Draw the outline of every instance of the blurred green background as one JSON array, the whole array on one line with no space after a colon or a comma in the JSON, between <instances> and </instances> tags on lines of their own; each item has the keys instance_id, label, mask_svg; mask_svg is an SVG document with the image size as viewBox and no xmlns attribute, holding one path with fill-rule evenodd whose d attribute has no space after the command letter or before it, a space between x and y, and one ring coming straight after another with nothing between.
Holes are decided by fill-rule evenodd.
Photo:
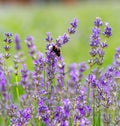
<instances>
[{"instance_id":1,"label":"blurred green background","mask_svg":"<svg viewBox=\"0 0 120 126\"><path fill-rule=\"evenodd\" d=\"M99 16L103 21L107 21L113 29L113 36L108 40L109 42L109 47L106 51L105 60L103 65L106 67L107 65L112 63L115 51L115 48L119 46L120 44L120 29L119 31L120 25L120 2L118 1L108 1L110 0L104 1L93 1L87 0L89 1L82 1L77 3L66 5L68 4L57 3L53 3L47 4L43 2L42 4L38 3L32 4L19 5L5 4L1 4L0 9L0 52L4 51L3 46L4 32L11 32L14 34L18 33L20 36L22 45L22 49L24 50L27 61L29 63L31 58L27 56L27 51L28 51L25 43L24 42L25 37L28 35L32 35L35 39L35 43L37 47L41 52L45 52L45 48L46 40L45 42L46 32L50 32L54 39L54 41L56 40L58 36L63 35L67 30L70 25L68 24L75 18L79 19L79 23L78 28L76 34L71 36L71 41L62 47L62 55L64 56L66 64L72 63L75 62L80 63L78 62L86 61L90 58L89 53L90 48L89 45L89 40L91 33L91 29L92 29L95 18ZM11 52L15 54L14 43ZM33 67L30 64L29 67Z\"/></svg>"}]
</instances>

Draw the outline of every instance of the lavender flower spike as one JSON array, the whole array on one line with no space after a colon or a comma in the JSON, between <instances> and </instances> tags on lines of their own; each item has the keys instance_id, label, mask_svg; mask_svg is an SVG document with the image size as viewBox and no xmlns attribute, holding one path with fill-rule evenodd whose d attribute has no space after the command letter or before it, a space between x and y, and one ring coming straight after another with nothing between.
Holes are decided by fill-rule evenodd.
<instances>
[{"instance_id":1,"label":"lavender flower spike","mask_svg":"<svg viewBox=\"0 0 120 126\"><path fill-rule=\"evenodd\" d=\"M34 38L31 36L27 36L29 37L26 37L25 41L27 44L29 51L29 55L32 56L33 60L35 57L36 47L34 43Z\"/></svg>"},{"instance_id":2,"label":"lavender flower spike","mask_svg":"<svg viewBox=\"0 0 120 126\"><path fill-rule=\"evenodd\" d=\"M102 26L103 22L102 24L101 18L97 17L96 18L95 22L94 20L94 25L98 27L101 26Z\"/></svg>"},{"instance_id":3,"label":"lavender flower spike","mask_svg":"<svg viewBox=\"0 0 120 126\"><path fill-rule=\"evenodd\" d=\"M62 37L62 41L63 39L62 44L63 44L67 43L70 39L69 35L65 33L64 34Z\"/></svg>"},{"instance_id":4,"label":"lavender flower spike","mask_svg":"<svg viewBox=\"0 0 120 126\"><path fill-rule=\"evenodd\" d=\"M9 53L11 46L10 45L12 42L12 38L11 40L12 34L13 33L8 33L10 32L6 33L5 32L5 37L7 38L4 39L5 45L4 47L5 51L4 57L7 59L11 56L10 51Z\"/></svg>"},{"instance_id":5,"label":"lavender flower spike","mask_svg":"<svg viewBox=\"0 0 120 126\"><path fill-rule=\"evenodd\" d=\"M0 70L0 92L5 92L6 90L6 79L4 74L3 71Z\"/></svg>"},{"instance_id":6,"label":"lavender flower spike","mask_svg":"<svg viewBox=\"0 0 120 126\"><path fill-rule=\"evenodd\" d=\"M74 21L70 23L71 27L69 28L68 29L68 33L70 34L74 34L76 31L76 29L78 25L78 20L76 18L73 20Z\"/></svg>"},{"instance_id":7,"label":"lavender flower spike","mask_svg":"<svg viewBox=\"0 0 120 126\"><path fill-rule=\"evenodd\" d=\"M33 45L34 38L31 36L27 36L25 40L26 44L27 42L28 48Z\"/></svg>"},{"instance_id":8,"label":"lavender flower spike","mask_svg":"<svg viewBox=\"0 0 120 126\"><path fill-rule=\"evenodd\" d=\"M17 34L16 33L14 39L16 46L16 50L20 50L21 48L19 35Z\"/></svg>"},{"instance_id":9,"label":"lavender flower spike","mask_svg":"<svg viewBox=\"0 0 120 126\"><path fill-rule=\"evenodd\" d=\"M7 37L11 37L12 35L12 33L8 32L9 33L5 33L6 38Z\"/></svg>"},{"instance_id":10,"label":"lavender flower spike","mask_svg":"<svg viewBox=\"0 0 120 126\"><path fill-rule=\"evenodd\" d=\"M98 47L100 43L100 29L95 27L92 29L92 34L90 38L90 43L91 41L90 46L94 47Z\"/></svg>"},{"instance_id":11,"label":"lavender flower spike","mask_svg":"<svg viewBox=\"0 0 120 126\"><path fill-rule=\"evenodd\" d=\"M75 17L73 21L73 22L70 23L72 27L77 28L78 22L78 21Z\"/></svg>"},{"instance_id":12,"label":"lavender flower spike","mask_svg":"<svg viewBox=\"0 0 120 126\"><path fill-rule=\"evenodd\" d=\"M105 36L109 38L111 35L112 37L112 28L108 26L110 25L107 23L105 23L105 27L106 25L105 30L103 33Z\"/></svg>"},{"instance_id":13,"label":"lavender flower spike","mask_svg":"<svg viewBox=\"0 0 120 126\"><path fill-rule=\"evenodd\" d=\"M50 32L47 32L46 34L47 36L46 41L48 42L52 42L53 38L51 36Z\"/></svg>"},{"instance_id":14,"label":"lavender flower spike","mask_svg":"<svg viewBox=\"0 0 120 126\"><path fill-rule=\"evenodd\" d=\"M64 33L63 36L59 36L56 41L56 45L59 47L60 47L64 44L68 43L70 41L70 37L69 34Z\"/></svg>"},{"instance_id":15,"label":"lavender flower spike","mask_svg":"<svg viewBox=\"0 0 120 126\"><path fill-rule=\"evenodd\" d=\"M12 34L13 33L8 33L10 32L6 33L5 34L6 39L5 37L4 42L8 43L8 44L12 43L12 38L11 40Z\"/></svg>"},{"instance_id":16,"label":"lavender flower spike","mask_svg":"<svg viewBox=\"0 0 120 126\"><path fill-rule=\"evenodd\" d=\"M17 113L17 116L14 117L10 119L10 126L27 126L29 121L31 118L31 108L26 108L21 110L20 109Z\"/></svg>"}]
</instances>

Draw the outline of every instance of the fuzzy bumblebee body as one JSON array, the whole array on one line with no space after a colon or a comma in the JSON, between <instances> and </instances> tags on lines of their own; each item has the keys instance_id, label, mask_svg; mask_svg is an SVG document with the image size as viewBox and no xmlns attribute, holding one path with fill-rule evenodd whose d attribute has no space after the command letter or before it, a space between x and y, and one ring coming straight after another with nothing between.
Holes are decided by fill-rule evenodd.
<instances>
[{"instance_id":1,"label":"fuzzy bumblebee body","mask_svg":"<svg viewBox=\"0 0 120 126\"><path fill-rule=\"evenodd\" d=\"M61 55L60 47L59 49L56 45L53 45L52 50L58 57Z\"/></svg>"}]
</instances>

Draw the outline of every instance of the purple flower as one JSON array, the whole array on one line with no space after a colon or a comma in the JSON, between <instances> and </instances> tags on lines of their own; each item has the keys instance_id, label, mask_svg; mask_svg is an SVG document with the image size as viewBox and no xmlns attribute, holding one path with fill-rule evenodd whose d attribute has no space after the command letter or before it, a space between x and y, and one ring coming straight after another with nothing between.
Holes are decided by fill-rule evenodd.
<instances>
[{"instance_id":1,"label":"purple flower","mask_svg":"<svg viewBox=\"0 0 120 126\"><path fill-rule=\"evenodd\" d=\"M97 53L99 56L100 57L104 57L104 53L106 53L102 50L104 49L99 48L98 50L97 48Z\"/></svg>"},{"instance_id":2,"label":"purple flower","mask_svg":"<svg viewBox=\"0 0 120 126\"><path fill-rule=\"evenodd\" d=\"M87 64L85 62L81 62L79 65L79 70L82 74L88 67Z\"/></svg>"},{"instance_id":3,"label":"purple flower","mask_svg":"<svg viewBox=\"0 0 120 126\"><path fill-rule=\"evenodd\" d=\"M18 34L15 34L14 39L16 46L16 50L20 50L21 48L20 42L21 42Z\"/></svg>"},{"instance_id":4,"label":"purple flower","mask_svg":"<svg viewBox=\"0 0 120 126\"><path fill-rule=\"evenodd\" d=\"M57 68L58 74L56 75L57 81L58 82L56 87L57 89L57 91L65 91L63 90L64 86L65 81L64 83L65 77L65 65L63 57L60 57L60 61L57 66Z\"/></svg>"},{"instance_id":5,"label":"purple flower","mask_svg":"<svg viewBox=\"0 0 120 126\"><path fill-rule=\"evenodd\" d=\"M91 107L86 105L86 95L84 91L82 90L81 89L80 94L76 99L74 114L74 124L81 126L88 125L89 124L90 126L90 121L85 117L88 117L91 113L92 112Z\"/></svg>"},{"instance_id":6,"label":"purple flower","mask_svg":"<svg viewBox=\"0 0 120 126\"><path fill-rule=\"evenodd\" d=\"M102 26L102 23L101 18L97 17L96 18L95 22L94 20L94 24L97 28L98 27Z\"/></svg>"},{"instance_id":7,"label":"purple flower","mask_svg":"<svg viewBox=\"0 0 120 126\"><path fill-rule=\"evenodd\" d=\"M23 64L23 68L21 70L21 79L20 84L24 87L22 88L27 88L29 81L28 83L28 79L29 71L27 69L26 64Z\"/></svg>"},{"instance_id":8,"label":"purple flower","mask_svg":"<svg viewBox=\"0 0 120 126\"><path fill-rule=\"evenodd\" d=\"M24 67L21 69L21 72L22 78L26 79L26 78L28 75L28 71L26 65L26 64L21 65Z\"/></svg>"},{"instance_id":9,"label":"purple flower","mask_svg":"<svg viewBox=\"0 0 120 126\"><path fill-rule=\"evenodd\" d=\"M16 116L17 116L18 109L16 105L12 104L10 104L10 105L7 111L8 111L8 115L12 118Z\"/></svg>"},{"instance_id":10,"label":"purple flower","mask_svg":"<svg viewBox=\"0 0 120 126\"><path fill-rule=\"evenodd\" d=\"M16 118L14 117L10 119L10 126L14 126L13 125L17 126L21 126L21 124L18 119L19 118Z\"/></svg>"},{"instance_id":11,"label":"purple flower","mask_svg":"<svg viewBox=\"0 0 120 126\"><path fill-rule=\"evenodd\" d=\"M120 83L120 71L116 71L115 74L115 79L119 85Z\"/></svg>"},{"instance_id":12,"label":"purple flower","mask_svg":"<svg viewBox=\"0 0 120 126\"><path fill-rule=\"evenodd\" d=\"M105 42L107 41L104 41L102 42L100 37L101 33L100 26L102 26L102 22L100 18L98 16L94 22L94 26L95 25L93 29L92 30L92 34L90 38L90 45L92 48L90 52L90 55L93 57L88 61L90 65L91 66L92 66L96 64L98 65L102 65L103 63L105 51L103 49L107 47L109 45ZM110 37L112 35L111 33L111 29L106 22L105 26L106 24L105 32L103 33L106 37Z\"/></svg>"},{"instance_id":13,"label":"purple flower","mask_svg":"<svg viewBox=\"0 0 120 126\"><path fill-rule=\"evenodd\" d=\"M21 117L20 115L21 119L21 120L23 124L27 122L31 119L31 109L29 108L27 108L20 111L20 113Z\"/></svg>"},{"instance_id":14,"label":"purple flower","mask_svg":"<svg viewBox=\"0 0 120 126\"><path fill-rule=\"evenodd\" d=\"M51 85L52 83L52 82L55 76L55 74L57 71L57 66L58 58L54 52L50 50L47 50L45 60L46 66L47 80Z\"/></svg>"},{"instance_id":15,"label":"purple flower","mask_svg":"<svg viewBox=\"0 0 120 126\"><path fill-rule=\"evenodd\" d=\"M100 44L101 48L105 48L109 46L108 45L106 42L101 42Z\"/></svg>"},{"instance_id":16,"label":"purple flower","mask_svg":"<svg viewBox=\"0 0 120 126\"><path fill-rule=\"evenodd\" d=\"M92 31L92 34L90 38L90 43L91 41L90 46L94 47L98 47L100 43L100 29L96 27L94 27Z\"/></svg>"},{"instance_id":17,"label":"purple flower","mask_svg":"<svg viewBox=\"0 0 120 126\"><path fill-rule=\"evenodd\" d=\"M79 80L78 76L79 78L79 73L77 69L78 65L75 63L74 63L70 65L69 68L69 72L71 80L71 81L76 82Z\"/></svg>"},{"instance_id":18,"label":"purple flower","mask_svg":"<svg viewBox=\"0 0 120 126\"><path fill-rule=\"evenodd\" d=\"M68 114L66 114L66 109L62 108L64 107L59 106L57 107L56 108L55 115L55 119L54 117L56 124L60 124L60 126L68 126L69 124L69 120L68 122L69 118Z\"/></svg>"},{"instance_id":19,"label":"purple flower","mask_svg":"<svg viewBox=\"0 0 120 126\"><path fill-rule=\"evenodd\" d=\"M5 33L6 39L5 37L4 42L6 42L10 44L12 41L11 37L13 36L12 33L8 32L9 33Z\"/></svg>"},{"instance_id":20,"label":"purple flower","mask_svg":"<svg viewBox=\"0 0 120 126\"><path fill-rule=\"evenodd\" d=\"M119 54L120 52L120 47L116 48L116 50Z\"/></svg>"},{"instance_id":21,"label":"purple flower","mask_svg":"<svg viewBox=\"0 0 120 126\"><path fill-rule=\"evenodd\" d=\"M62 117L61 114L62 108L63 107L60 106L56 107L55 116L55 120L59 122L59 121Z\"/></svg>"},{"instance_id":22,"label":"purple flower","mask_svg":"<svg viewBox=\"0 0 120 126\"><path fill-rule=\"evenodd\" d=\"M63 36L59 36L56 40L56 45L59 47L63 46L62 45L62 40L63 42L62 37Z\"/></svg>"},{"instance_id":23,"label":"purple flower","mask_svg":"<svg viewBox=\"0 0 120 126\"><path fill-rule=\"evenodd\" d=\"M37 58L38 59L34 60L34 63L35 67L34 68L36 72L41 73L42 73L42 72L44 68L44 62L43 53L39 52L37 52Z\"/></svg>"},{"instance_id":24,"label":"purple flower","mask_svg":"<svg viewBox=\"0 0 120 126\"><path fill-rule=\"evenodd\" d=\"M111 120L110 113L108 116L104 111L103 116L103 124L108 124L108 126L111 122Z\"/></svg>"},{"instance_id":25,"label":"purple flower","mask_svg":"<svg viewBox=\"0 0 120 126\"><path fill-rule=\"evenodd\" d=\"M81 118L80 121L79 125L80 124L79 126L91 126L91 125L90 121L86 118Z\"/></svg>"},{"instance_id":26,"label":"purple flower","mask_svg":"<svg viewBox=\"0 0 120 126\"><path fill-rule=\"evenodd\" d=\"M29 55L32 56L33 60L34 59L34 55L36 51L36 46L34 44L34 38L31 36L27 36L29 37L26 37L25 41L28 47L29 51Z\"/></svg>"},{"instance_id":27,"label":"purple flower","mask_svg":"<svg viewBox=\"0 0 120 126\"><path fill-rule=\"evenodd\" d=\"M43 73L45 62L45 60L42 53L41 52L37 52L37 57L34 61L34 71L32 75L33 75L34 85L34 86L38 88L35 90L39 90L39 88L42 89L43 87L44 85L45 87L44 81L45 77L44 79Z\"/></svg>"},{"instance_id":28,"label":"purple flower","mask_svg":"<svg viewBox=\"0 0 120 126\"><path fill-rule=\"evenodd\" d=\"M113 63L116 69L120 69L119 67L120 65L120 47L118 47L117 49L116 47L116 52L114 56L114 62Z\"/></svg>"},{"instance_id":29,"label":"purple flower","mask_svg":"<svg viewBox=\"0 0 120 126\"><path fill-rule=\"evenodd\" d=\"M5 45L4 48L7 52L8 51L10 50L10 46L9 45Z\"/></svg>"},{"instance_id":30,"label":"purple flower","mask_svg":"<svg viewBox=\"0 0 120 126\"><path fill-rule=\"evenodd\" d=\"M15 117L11 118L10 122L10 126L16 125L14 126L23 126L21 125L27 126L29 121L31 118L31 109L29 108L24 108L26 109L19 110L16 115Z\"/></svg>"},{"instance_id":31,"label":"purple flower","mask_svg":"<svg viewBox=\"0 0 120 126\"><path fill-rule=\"evenodd\" d=\"M48 42L52 42L53 38L51 36L50 32L47 32L46 34L47 36L46 41Z\"/></svg>"},{"instance_id":32,"label":"purple flower","mask_svg":"<svg viewBox=\"0 0 120 126\"><path fill-rule=\"evenodd\" d=\"M73 22L70 23L72 27L77 28L78 22L79 21L75 18L73 21Z\"/></svg>"},{"instance_id":33,"label":"purple flower","mask_svg":"<svg viewBox=\"0 0 120 126\"><path fill-rule=\"evenodd\" d=\"M112 36L112 28L108 26L110 25L107 23L105 23L105 27L106 25L105 30L103 33L106 37L108 37Z\"/></svg>"},{"instance_id":34,"label":"purple flower","mask_svg":"<svg viewBox=\"0 0 120 126\"><path fill-rule=\"evenodd\" d=\"M91 108L88 106L86 106L84 100L83 103L80 103L82 102L77 99L79 101L76 101L76 113L77 115L75 116L79 116L79 118L83 117L90 114L91 112Z\"/></svg>"},{"instance_id":35,"label":"purple flower","mask_svg":"<svg viewBox=\"0 0 120 126\"><path fill-rule=\"evenodd\" d=\"M3 67L4 63L4 58L2 54L0 54L0 70L3 70L4 65Z\"/></svg>"},{"instance_id":36,"label":"purple flower","mask_svg":"<svg viewBox=\"0 0 120 126\"><path fill-rule=\"evenodd\" d=\"M67 120L63 120L65 121L62 121L60 126L69 126L69 121Z\"/></svg>"},{"instance_id":37,"label":"purple flower","mask_svg":"<svg viewBox=\"0 0 120 126\"><path fill-rule=\"evenodd\" d=\"M85 106L87 116L88 114L89 116L92 112L92 110L90 106Z\"/></svg>"},{"instance_id":38,"label":"purple flower","mask_svg":"<svg viewBox=\"0 0 120 126\"><path fill-rule=\"evenodd\" d=\"M97 50L95 48L91 48L93 49L89 52L92 57L96 56L97 54Z\"/></svg>"},{"instance_id":39,"label":"purple flower","mask_svg":"<svg viewBox=\"0 0 120 126\"><path fill-rule=\"evenodd\" d=\"M66 118L69 118L71 109L71 104L69 99L63 99L64 112L66 113L64 113L66 116Z\"/></svg>"},{"instance_id":40,"label":"purple flower","mask_svg":"<svg viewBox=\"0 0 120 126\"><path fill-rule=\"evenodd\" d=\"M69 43L70 38L68 34L64 33L64 35L63 36L59 36L56 41L56 45L59 47L63 46L62 45L67 43L68 41Z\"/></svg>"},{"instance_id":41,"label":"purple flower","mask_svg":"<svg viewBox=\"0 0 120 126\"><path fill-rule=\"evenodd\" d=\"M0 101L0 105L2 108L1 107L2 111L2 113L6 112L6 106L7 108L8 99L10 101L11 100L8 94L7 87L8 86L7 83L6 77L4 71L0 70L0 97L1 95L0 99L1 103ZM2 103L2 106L1 105ZM1 110L0 110L0 111L1 111Z\"/></svg>"},{"instance_id":42,"label":"purple flower","mask_svg":"<svg viewBox=\"0 0 120 126\"><path fill-rule=\"evenodd\" d=\"M80 90L79 95L76 99L76 102L79 103L83 103L83 105L86 99L86 95L84 90Z\"/></svg>"},{"instance_id":43,"label":"purple flower","mask_svg":"<svg viewBox=\"0 0 120 126\"><path fill-rule=\"evenodd\" d=\"M50 119L49 111L48 107L47 107L42 99L41 99L38 104L38 118L40 118L44 123L45 124L49 124L49 120L50 122L49 117Z\"/></svg>"},{"instance_id":44,"label":"purple flower","mask_svg":"<svg viewBox=\"0 0 120 126\"><path fill-rule=\"evenodd\" d=\"M46 106L42 100L40 100L38 104L39 106L38 111L39 115L45 114L48 110L48 107Z\"/></svg>"},{"instance_id":45,"label":"purple flower","mask_svg":"<svg viewBox=\"0 0 120 126\"><path fill-rule=\"evenodd\" d=\"M1 92L5 92L6 90L6 78L3 72L0 70L0 90Z\"/></svg>"},{"instance_id":46,"label":"purple flower","mask_svg":"<svg viewBox=\"0 0 120 126\"><path fill-rule=\"evenodd\" d=\"M71 27L69 28L68 29L68 33L70 34L74 34L76 31L76 29L78 25L78 20L76 18L73 20L74 21L70 23Z\"/></svg>"},{"instance_id":47,"label":"purple flower","mask_svg":"<svg viewBox=\"0 0 120 126\"><path fill-rule=\"evenodd\" d=\"M116 47L116 52L114 57L115 59L116 60L120 58L120 47L118 47L117 49Z\"/></svg>"},{"instance_id":48,"label":"purple flower","mask_svg":"<svg viewBox=\"0 0 120 126\"><path fill-rule=\"evenodd\" d=\"M11 37L12 35L12 33L8 32L9 33L5 33L5 34L7 37Z\"/></svg>"},{"instance_id":49,"label":"purple flower","mask_svg":"<svg viewBox=\"0 0 120 126\"><path fill-rule=\"evenodd\" d=\"M116 71L115 74L115 78L120 78L120 71Z\"/></svg>"},{"instance_id":50,"label":"purple flower","mask_svg":"<svg viewBox=\"0 0 120 126\"><path fill-rule=\"evenodd\" d=\"M70 39L69 35L65 33L64 34L62 37L62 44L66 44Z\"/></svg>"},{"instance_id":51,"label":"purple flower","mask_svg":"<svg viewBox=\"0 0 120 126\"><path fill-rule=\"evenodd\" d=\"M28 43L28 47L30 43L27 42L31 42L31 46L34 40L35 39L31 36L27 36L25 40L26 43Z\"/></svg>"},{"instance_id":52,"label":"purple flower","mask_svg":"<svg viewBox=\"0 0 120 126\"><path fill-rule=\"evenodd\" d=\"M9 52L10 48L11 48L10 44L12 43L12 38L11 40L12 34L13 33L5 33L6 38L4 40L5 44L4 48L6 53L5 52L4 56L7 60L11 55Z\"/></svg>"},{"instance_id":53,"label":"purple flower","mask_svg":"<svg viewBox=\"0 0 120 126\"><path fill-rule=\"evenodd\" d=\"M84 62L80 62L82 63L78 64L79 70L79 81L81 81L84 75L83 72L84 74L84 72L88 67L86 63Z\"/></svg>"},{"instance_id":54,"label":"purple flower","mask_svg":"<svg viewBox=\"0 0 120 126\"><path fill-rule=\"evenodd\" d=\"M89 74L87 78L88 84L89 82L92 87L96 87L98 84L97 80L96 79L96 75L92 74Z\"/></svg>"},{"instance_id":55,"label":"purple flower","mask_svg":"<svg viewBox=\"0 0 120 126\"><path fill-rule=\"evenodd\" d=\"M27 100L28 98L28 94L23 94L25 95L20 96L20 100L22 105L26 105Z\"/></svg>"}]
</instances>

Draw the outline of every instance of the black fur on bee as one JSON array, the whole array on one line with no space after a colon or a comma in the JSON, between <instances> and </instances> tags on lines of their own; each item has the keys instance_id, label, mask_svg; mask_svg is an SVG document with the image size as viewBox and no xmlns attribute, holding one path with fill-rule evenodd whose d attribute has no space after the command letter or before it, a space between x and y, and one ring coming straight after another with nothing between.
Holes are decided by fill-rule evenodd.
<instances>
[{"instance_id":1,"label":"black fur on bee","mask_svg":"<svg viewBox=\"0 0 120 126\"><path fill-rule=\"evenodd\" d=\"M53 45L52 50L58 57L61 55L60 47L59 49L56 45Z\"/></svg>"}]
</instances>

